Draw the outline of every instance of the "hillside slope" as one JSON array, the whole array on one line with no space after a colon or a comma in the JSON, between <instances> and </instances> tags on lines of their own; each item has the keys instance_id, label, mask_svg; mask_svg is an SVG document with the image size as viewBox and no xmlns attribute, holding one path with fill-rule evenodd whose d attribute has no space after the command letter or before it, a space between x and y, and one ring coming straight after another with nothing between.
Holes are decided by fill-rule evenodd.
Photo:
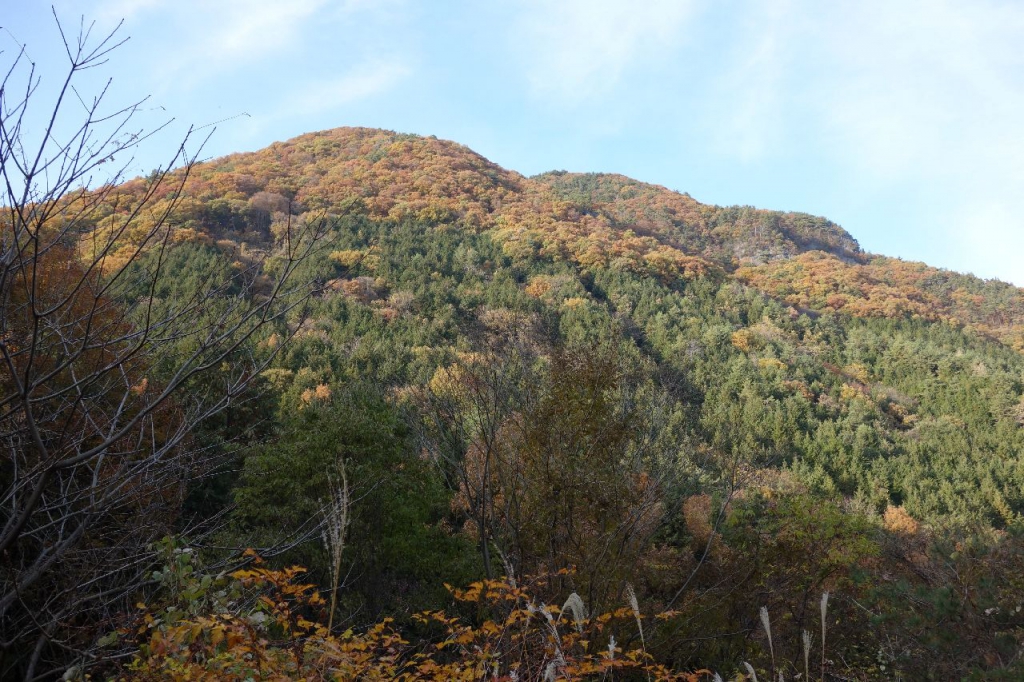
<instances>
[{"instance_id":1,"label":"hillside slope","mask_svg":"<svg viewBox=\"0 0 1024 682\"><path fill-rule=\"evenodd\" d=\"M693 421L691 440L720 453L739 452L756 465L800 467L821 489L868 497L876 505L903 502L918 516L954 514L1006 523L1024 509L1024 489L1015 483L1024 468L1022 357L1005 346L1019 346L1024 319L1021 289L863 252L851 235L825 219L800 214L702 204L686 195L619 176L554 172L530 178L503 169L455 142L368 129L340 129L301 136L254 153L234 154L194 167L172 221L179 241L215 248L229 261L247 263L272 247L296 223L323 215L339 222L314 269L326 288L315 325L323 350L309 356L311 339L299 340L307 372L325 386L344 376L396 384L422 385L453 350L474 346L470 330L495 309L530 311L581 329L562 336L594 334L604 323L613 325L664 371L681 372L690 386L683 402ZM140 196L147 181L142 178L124 186L127 196ZM342 321L370 314L359 332ZM370 348L375 337L388 347L386 359ZM961 424L968 441L952 438ZM159 216L164 198L148 208ZM410 329L413 318L427 327Z\"/></svg>"},{"instance_id":2,"label":"hillside slope","mask_svg":"<svg viewBox=\"0 0 1024 682\"><path fill-rule=\"evenodd\" d=\"M235 154L199 165L184 189L189 202L177 218L182 229L256 245L268 239L274 214L312 212L342 213L357 206L375 220L415 220L493 233L507 253L568 260L585 268L612 265L666 281L708 274L734 275L741 281L803 311L843 311L855 316L941 320L972 328L1024 350L1024 290L1004 284L862 252L855 239L832 221L804 214L702 204L687 195L617 175L552 172L529 178L495 165L462 145L437 139L364 128L341 128L303 135L253 153ZM145 183L138 179L124 188L139 196Z\"/></svg>"},{"instance_id":3,"label":"hillside slope","mask_svg":"<svg viewBox=\"0 0 1024 682\"><path fill-rule=\"evenodd\" d=\"M864 253L850 235L824 218L741 207L722 208L622 176L553 172L527 179L451 142L367 129L337 129L196 165L168 219L174 244L164 263L174 280L149 296L181 301L197 287L256 265L271 282L281 249L298 225L322 220L323 237L295 278L316 284L305 312L262 331L243 352L272 359L260 405L226 422L259 422L266 436L193 494L182 515L189 522L224 517L220 546L290 547L277 561L303 563L323 585L332 569L317 538L295 543L322 511L342 462L355 501L340 572L339 611L357 623L446 604L444 586L505 570L520 576L555 575L543 598L553 605L575 590L590 609L621 606L627 580L645 604L674 611L675 624L647 643L681 668L733 669L748 656L783 656L800 670L802 632L815 628L821 593L833 593L829 641L840 642L835 671L848 679L889 679L894 669L911 679L964 679L972 670L1005 668L1019 674L1024 625L1019 614L1024 518L1024 307L1016 287ZM140 204L155 178L130 181L101 213L82 249ZM173 198L167 182L139 222L160 220ZM776 648L759 639L758 606L771 610Z\"/></svg>"}]
</instances>

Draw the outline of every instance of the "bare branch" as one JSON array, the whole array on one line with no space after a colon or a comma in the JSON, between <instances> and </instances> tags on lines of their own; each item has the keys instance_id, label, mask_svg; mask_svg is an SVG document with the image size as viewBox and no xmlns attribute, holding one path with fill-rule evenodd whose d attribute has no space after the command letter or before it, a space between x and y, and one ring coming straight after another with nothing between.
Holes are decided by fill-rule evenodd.
<instances>
[{"instance_id":1,"label":"bare branch","mask_svg":"<svg viewBox=\"0 0 1024 682\"><path fill-rule=\"evenodd\" d=\"M68 63L45 115L39 115L41 79L21 44L4 68L0 91L0 437L6 456L0 462L0 633L0 678L48 675L70 657L91 659L94 645L88 634L109 615L107 601L124 605L145 581L154 556L151 543L172 529L187 487L219 462L193 440L194 430L244 398L281 347L256 349L253 342L262 328L300 316L313 288L291 281L328 224L324 218L290 228L285 243L233 271L225 282L210 278L183 301L158 301L161 285L176 274L168 271L167 258L175 243L175 223L207 138L190 129L164 166L147 180L128 180L131 161L118 162L170 123L142 131L133 124L146 98L124 106L108 106L109 80L91 95L79 87L82 72L103 65L123 41L120 24L107 34L94 38L95 25L82 19L74 37L53 14ZM261 285L268 260L275 260L274 278Z\"/></svg>"}]
</instances>

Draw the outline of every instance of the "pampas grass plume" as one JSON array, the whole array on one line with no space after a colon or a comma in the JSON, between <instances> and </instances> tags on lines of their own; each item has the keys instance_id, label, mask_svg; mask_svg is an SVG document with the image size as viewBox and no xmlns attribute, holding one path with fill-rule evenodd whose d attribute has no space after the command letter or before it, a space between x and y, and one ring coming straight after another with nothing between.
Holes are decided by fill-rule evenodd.
<instances>
[{"instance_id":1,"label":"pampas grass plume","mask_svg":"<svg viewBox=\"0 0 1024 682\"><path fill-rule=\"evenodd\" d=\"M574 624L578 632L582 635L583 631L584 622L586 619L586 611L585 606L580 596L574 591L567 599L562 608L562 614L569 610L572 613Z\"/></svg>"},{"instance_id":2,"label":"pampas grass plume","mask_svg":"<svg viewBox=\"0 0 1024 682\"><path fill-rule=\"evenodd\" d=\"M767 635L772 661L772 668L775 669L775 663L774 650L769 613L766 606L762 606L760 610L760 619L765 631Z\"/></svg>"}]
</instances>

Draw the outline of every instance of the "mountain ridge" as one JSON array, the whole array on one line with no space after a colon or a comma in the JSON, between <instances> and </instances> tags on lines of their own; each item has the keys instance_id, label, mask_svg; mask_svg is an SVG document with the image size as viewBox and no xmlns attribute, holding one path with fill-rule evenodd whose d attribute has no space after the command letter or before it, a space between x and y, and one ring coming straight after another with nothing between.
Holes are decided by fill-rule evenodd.
<instances>
[{"instance_id":1,"label":"mountain ridge","mask_svg":"<svg viewBox=\"0 0 1024 682\"><path fill-rule=\"evenodd\" d=\"M529 177L503 168L458 142L376 129L343 127L301 135L254 152L235 153L195 165L183 189L186 200L175 218L183 239L215 238L255 245L273 238L270 228L286 214L316 212L337 214L359 209L375 220L414 220L492 233L508 254L523 257L531 254L575 263L586 269L611 264L666 282L704 276L733 278L805 313L843 312L862 317L914 317L968 327L1024 352L1024 288L863 251L853 235L828 219L803 213L701 203L689 195L617 174L552 171ZM125 190L141 197L146 181L140 178L124 184Z\"/></svg>"},{"instance_id":2,"label":"mountain ridge","mask_svg":"<svg viewBox=\"0 0 1024 682\"><path fill-rule=\"evenodd\" d=\"M203 166L223 170L260 166L269 156L294 168L296 159L319 168L320 180L296 189L296 197L317 208L338 207L337 190L347 180L362 184L357 193L369 201L370 212L378 217L403 218L412 214L433 219L443 215L472 227L501 227L501 218L522 218L504 209L510 194L521 193L527 201L555 204L545 207L557 221L577 222L586 213L600 213L607 203L615 210L607 216L617 228L646 227L664 239L680 241L695 255L725 261L725 253L714 253L714 240L735 242L748 231L750 239L766 250L759 256L736 245L732 246L739 261L772 258L772 241L780 254L788 256L802 251L800 240L847 258L861 254L859 244L844 230L826 219L795 212L772 211L745 206L723 207L700 203L686 194L617 174L552 171L529 177L497 165L464 145L449 141L370 128L338 128L301 135L258 151L230 155L208 162ZM671 233L673 227L680 232L699 232L688 240ZM573 204L579 215L566 215L564 203ZM397 188L386 192L378 183L388 180ZM332 169L322 168L324 160L335 162ZM815 229L825 238L815 241ZM727 234L730 227L740 234Z\"/></svg>"},{"instance_id":3,"label":"mountain ridge","mask_svg":"<svg viewBox=\"0 0 1024 682\"><path fill-rule=\"evenodd\" d=\"M447 603L441 584L466 584L490 570L492 546L524 576L582 568L571 580L590 605L620 604L623 580L637 586L643 603L679 608L685 630L671 641L671 660L728 670L751 642L751 615L759 602L774 613L815 613L818 593L836 593L828 635L855 656L846 667L871 671L849 679L889 678L874 667L880 647L897 635L909 677L957 679L984 634L986 651L1002 651L1007 624L989 617L992 604L1021 604L1018 577L1024 556L1024 354L1010 348L1021 321L1019 289L864 252L849 234L824 218L741 207L720 208L620 175L552 172L526 179L455 143L370 129L339 129L111 187L103 204L79 193L83 257L93 234L155 235L164 247L141 251L125 242L115 299L145 325L152 311L185 309L200 334L223 326L223 310L241 299L259 306L278 282L296 293L298 305L254 333L238 353L267 363L256 376L262 391L198 435L223 449L223 469L210 470L181 503L182 528L226 517L216 546L290 548L274 562L295 562L324 577L333 570L309 526L331 496L338 466L353 486L353 515L340 574L353 576L338 593L340 613L365 623ZM193 336L186 334L142 382L126 381L124 391L158 390L175 357L192 354ZM286 278L296 236L313 231L318 241ZM777 619L777 642L799 643L803 623ZM969 589L970 600L950 611L950 586ZM1012 647L1017 651L1024 631L1014 624ZM935 637L954 637L936 654ZM252 439L233 445L236 428Z\"/></svg>"}]
</instances>

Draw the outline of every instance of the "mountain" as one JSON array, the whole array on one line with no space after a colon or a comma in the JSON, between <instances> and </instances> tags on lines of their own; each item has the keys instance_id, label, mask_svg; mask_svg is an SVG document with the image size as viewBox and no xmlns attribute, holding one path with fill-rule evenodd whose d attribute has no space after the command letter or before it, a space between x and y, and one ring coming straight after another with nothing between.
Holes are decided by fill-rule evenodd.
<instances>
[{"instance_id":1,"label":"mountain","mask_svg":"<svg viewBox=\"0 0 1024 682\"><path fill-rule=\"evenodd\" d=\"M407 365L374 378L387 384L422 384L450 350L472 344L468 332L491 307L521 309L563 318L587 309L617 325L659 367L675 366L691 386L684 403L697 424L694 440L717 450L749 449L761 463L820 469L820 485L849 494L868 494L875 503L904 502L912 513L929 517L953 512L1008 522L1024 509L1024 494L1006 467L1024 466L1021 355L1024 342L1024 289L865 252L846 231L826 219L803 214L701 204L689 196L618 175L551 172L529 178L497 166L464 146L438 139L363 128L342 128L301 136L252 153L235 154L194 166L169 220L178 243L213 249L236 266L261 258L294 225L317 218L339 221L314 268L325 289L318 325L326 339L339 324L335 291L351 309L372 313L391 343L405 346L390 359L407 358ZM973 472L962 491L913 490L967 461ZM444 332L399 343L393 335L413 313ZM146 194L150 180L140 178L123 185L115 212L128 215ZM322 383L366 372L332 358L323 360ZM147 207L148 216L162 216L173 196L165 183ZM964 451L951 449L947 429L966 424ZM348 331L327 345L368 342ZM727 377L739 361L745 377L732 387ZM499 305L492 291L499 284L514 287ZM824 450L818 439L831 432ZM432 291L447 281L443 295Z\"/></svg>"},{"instance_id":2,"label":"mountain","mask_svg":"<svg viewBox=\"0 0 1024 682\"><path fill-rule=\"evenodd\" d=\"M141 295L184 301L202 284L255 266L272 283L282 246L298 226L324 221L319 248L294 276L317 284L305 313L261 332L244 352L273 358L260 408L225 422L258 421L273 438L237 454L231 465L194 491L181 516L188 522L227 518L220 545L290 546L282 559L304 563L323 584L330 568L318 541L295 542L329 500L335 467L344 462L355 500L341 574L351 576L339 598L341 612L362 622L444 604L443 582L464 582L505 569L520 576L553 574L543 598L561 603L571 589L592 609L621 606L625 584L676 621L648 643L660 659L687 668L733 669L745 655L785 657L802 671L801 632L816 629L821 592L833 592L829 638L842 643L835 670L850 679L884 679L897 669L909 679L959 679L981 669L1016 669L1024 636L1019 579L1024 560L1024 290L863 251L851 235L826 219L803 214L701 204L690 196L618 175L552 172L526 178L450 141L362 128L343 128L304 136L175 172L184 185L143 177L119 186L78 248L85 249L141 206L140 228L166 217L174 246L165 258L172 283ZM760 639L755 615L762 604L772 612L775 648ZM128 242L109 259L126 263L132 252Z\"/></svg>"},{"instance_id":3,"label":"mountain","mask_svg":"<svg viewBox=\"0 0 1024 682\"><path fill-rule=\"evenodd\" d=\"M416 220L490 233L508 253L566 260L585 267L614 265L667 282L713 273L734 278L803 312L843 311L857 317L916 318L964 326L1024 351L1024 290L1005 284L864 252L853 237L833 222L807 214L701 204L690 196L618 175L551 172L528 178L495 165L462 145L437 139L364 128L343 128L303 135L254 153L236 154L199 165L184 189L193 207L179 215L183 227L201 235L224 234L257 244L267 239L268 214L294 203L297 211L342 213L357 205L375 220ZM127 187L141 192L142 180Z\"/></svg>"},{"instance_id":4,"label":"mountain","mask_svg":"<svg viewBox=\"0 0 1024 682\"><path fill-rule=\"evenodd\" d=\"M551 172L528 178L500 167L455 142L364 128L341 128L304 135L253 153L235 154L194 166L178 198L165 182L145 209L156 220L177 199L169 220L178 244L214 250L226 265L257 262L295 225L321 217L337 222L309 273L325 287L314 320L328 356L292 370L318 376L324 386L345 376L395 385L422 385L453 351L474 346L471 330L495 308L550 316L556 327L589 311L584 328L611 324L661 371L679 372L688 388L675 399L689 411L693 442L720 452L743 450L760 465L809 468L821 488L868 496L874 505L901 503L922 519L952 514L1007 523L1024 509L1016 467L1023 467L1024 289L864 252L848 233L829 220L804 214L702 204L687 195L618 175ZM130 215L153 180L140 178L121 186L113 214ZM390 348L387 372L367 346L377 335ZM374 320L359 333L340 322L369 314ZM938 481L966 467L961 489ZM435 329L434 335L403 328L414 318ZM336 349L356 344L362 350L341 359Z\"/></svg>"}]
</instances>

